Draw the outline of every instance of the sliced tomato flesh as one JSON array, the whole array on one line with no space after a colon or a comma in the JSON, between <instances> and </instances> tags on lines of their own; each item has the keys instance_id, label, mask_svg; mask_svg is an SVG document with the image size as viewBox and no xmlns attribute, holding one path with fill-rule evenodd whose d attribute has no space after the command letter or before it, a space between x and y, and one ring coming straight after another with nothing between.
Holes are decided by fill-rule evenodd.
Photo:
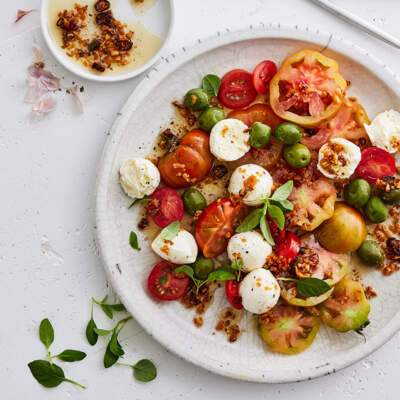
<instances>
[{"instance_id":1,"label":"sliced tomato flesh","mask_svg":"<svg viewBox=\"0 0 400 400\"><path fill-rule=\"evenodd\" d=\"M225 290L227 299L232 306L233 307L237 309L242 309L243 307L242 303L242 299L239 293L239 284L240 283L235 280L228 280L230 281L226 281Z\"/></svg>"},{"instance_id":2,"label":"sliced tomato flesh","mask_svg":"<svg viewBox=\"0 0 400 400\"><path fill-rule=\"evenodd\" d=\"M162 228L167 226L174 221L178 220L181 221L183 216L184 209L182 200L178 193L174 190L170 188L166 187L162 187L155 190L151 196L152 201L148 204L148 212L151 216L156 225Z\"/></svg>"},{"instance_id":3,"label":"sliced tomato flesh","mask_svg":"<svg viewBox=\"0 0 400 400\"><path fill-rule=\"evenodd\" d=\"M272 61L268 60L264 60L258 64L255 68L253 72L253 84L255 88L258 93L263 94L267 93L268 89L268 84L272 77L276 74L277 70L276 64Z\"/></svg>"},{"instance_id":4,"label":"sliced tomato flesh","mask_svg":"<svg viewBox=\"0 0 400 400\"><path fill-rule=\"evenodd\" d=\"M396 171L395 161L392 155L385 150L377 147L371 147L362 151L361 156L361 160L356 170L357 174L362 178L366 180L370 183L375 183L377 179L380 179L386 176L393 176Z\"/></svg>"},{"instance_id":5,"label":"sliced tomato flesh","mask_svg":"<svg viewBox=\"0 0 400 400\"><path fill-rule=\"evenodd\" d=\"M182 273L178 274L173 271L177 268L177 266L166 261L162 261L155 265L148 278L148 288L151 293L159 299L168 301L177 300L185 294L189 285L189 278Z\"/></svg>"},{"instance_id":6,"label":"sliced tomato flesh","mask_svg":"<svg viewBox=\"0 0 400 400\"><path fill-rule=\"evenodd\" d=\"M286 232L286 234L283 242L280 243L276 249L276 253L277 255L282 257L289 261L290 261L294 260L299 252L301 245L301 243L300 238L293 233L291 232Z\"/></svg>"}]
</instances>

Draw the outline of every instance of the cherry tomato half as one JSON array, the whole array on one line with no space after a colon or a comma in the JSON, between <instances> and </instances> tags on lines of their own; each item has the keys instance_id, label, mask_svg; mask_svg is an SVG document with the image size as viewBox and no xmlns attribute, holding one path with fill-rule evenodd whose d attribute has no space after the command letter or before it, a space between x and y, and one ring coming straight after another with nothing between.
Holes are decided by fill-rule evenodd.
<instances>
[{"instance_id":1,"label":"cherry tomato half","mask_svg":"<svg viewBox=\"0 0 400 400\"><path fill-rule=\"evenodd\" d=\"M235 109L245 107L252 103L256 97L257 93L252 82L252 75L247 71L239 69L235 69L225 74L221 81L221 85L218 97L221 103L228 108Z\"/></svg>"},{"instance_id":2,"label":"cherry tomato half","mask_svg":"<svg viewBox=\"0 0 400 400\"><path fill-rule=\"evenodd\" d=\"M269 215L267 215L267 218L271 233L276 245L279 245L284 242L286 236L286 232L285 229L281 230L279 228Z\"/></svg>"},{"instance_id":3,"label":"cherry tomato half","mask_svg":"<svg viewBox=\"0 0 400 400\"><path fill-rule=\"evenodd\" d=\"M284 241L280 244L278 246L276 250L276 254L288 260L294 260L297 255L299 252L301 245L301 243L300 238L291 232L287 232Z\"/></svg>"},{"instance_id":4,"label":"cherry tomato half","mask_svg":"<svg viewBox=\"0 0 400 400\"><path fill-rule=\"evenodd\" d=\"M227 299L232 306L233 307L237 309L242 309L243 307L242 303L242 299L239 293L239 284L240 283L235 280L228 280L230 281L226 281L225 290Z\"/></svg>"},{"instance_id":5,"label":"cherry tomato half","mask_svg":"<svg viewBox=\"0 0 400 400\"><path fill-rule=\"evenodd\" d=\"M263 94L267 93L268 88L268 84L272 77L276 74L277 70L276 64L269 60L264 60L258 64L255 68L253 72L253 84L255 88L258 93Z\"/></svg>"},{"instance_id":6,"label":"cherry tomato half","mask_svg":"<svg viewBox=\"0 0 400 400\"><path fill-rule=\"evenodd\" d=\"M151 293L159 299L169 301L178 299L184 295L188 288L189 284L189 277L181 273L177 275L174 271L177 266L166 261L162 261L155 265L148 278L148 288Z\"/></svg>"},{"instance_id":7,"label":"cherry tomato half","mask_svg":"<svg viewBox=\"0 0 400 400\"><path fill-rule=\"evenodd\" d=\"M183 216L184 208L182 199L176 191L168 187L163 187L155 190L150 197L155 201L151 201L148 206L148 212L151 216L156 225L162 228L166 227L171 223L177 220L181 221Z\"/></svg>"},{"instance_id":8,"label":"cherry tomato half","mask_svg":"<svg viewBox=\"0 0 400 400\"><path fill-rule=\"evenodd\" d=\"M362 178L366 180L370 183L375 183L377 179L382 178L386 176L393 176L396 170L395 161L391 154L387 152L387 151L377 147L371 147L362 151L361 156L361 160L356 170L357 174Z\"/></svg>"},{"instance_id":9,"label":"cherry tomato half","mask_svg":"<svg viewBox=\"0 0 400 400\"><path fill-rule=\"evenodd\" d=\"M219 198L208 206L201 214L197 223L195 236L197 244L203 253L204 257L211 258L218 256L226 250L229 239L234 233L235 229L247 214L247 207L242 202L235 204L228 198Z\"/></svg>"}]
</instances>

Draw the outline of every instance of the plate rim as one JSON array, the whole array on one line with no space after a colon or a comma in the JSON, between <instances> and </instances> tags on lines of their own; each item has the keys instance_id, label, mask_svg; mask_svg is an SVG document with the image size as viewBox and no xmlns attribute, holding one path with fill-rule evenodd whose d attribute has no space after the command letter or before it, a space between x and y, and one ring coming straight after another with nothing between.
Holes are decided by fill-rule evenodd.
<instances>
[{"instance_id":1,"label":"plate rim","mask_svg":"<svg viewBox=\"0 0 400 400\"><path fill-rule=\"evenodd\" d=\"M115 155L113 150L117 145L131 114L149 91L177 68L199 55L225 45L247 40L266 38L277 38L303 40L332 49L352 59L357 58L357 62L372 71L400 97L400 79L386 64L359 46L339 36L323 31L297 25L291 26L279 24L267 24L261 23L257 26L251 25L246 29L232 31L228 29L224 32L220 31L204 40L200 39L190 46L184 46L178 51L166 57L162 57L161 62L146 73L143 79L133 91L121 110L121 114L116 119L111 129L100 158L95 190L95 200L96 238L101 259L108 279L120 298L134 318L144 329L151 336L167 349L183 359L214 373L235 379L252 382L269 383L286 383L307 380L330 374L356 363L371 354L392 338L400 329L400 310L381 331L367 342L354 347L339 359L335 358L326 364L315 366L306 371L301 370L285 372L284 376L267 370L262 376L255 376L251 372L227 370L218 366L218 362L204 359L199 355L176 346L161 335L157 335L154 327L147 325L144 318L129 303L128 298L119 287L118 280L123 279L114 273L115 269L113 263L112 248L108 245L105 231L106 219L102 216L106 215L107 184L111 166ZM376 72L376 66L381 68Z\"/></svg>"}]
</instances>

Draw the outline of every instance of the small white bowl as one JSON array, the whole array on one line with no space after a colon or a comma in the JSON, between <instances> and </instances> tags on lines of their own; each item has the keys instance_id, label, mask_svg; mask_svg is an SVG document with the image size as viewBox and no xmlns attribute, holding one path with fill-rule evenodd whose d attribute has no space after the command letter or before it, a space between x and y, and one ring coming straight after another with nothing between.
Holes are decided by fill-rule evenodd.
<instances>
[{"instance_id":1,"label":"small white bowl","mask_svg":"<svg viewBox=\"0 0 400 400\"><path fill-rule=\"evenodd\" d=\"M142 73L155 63L166 46L171 36L175 19L175 10L173 0L158 0L154 7L161 7L161 12L153 13L154 17L149 18L146 22L146 27L151 31L155 31L154 27L159 27L161 23L163 32L161 32L160 36L162 40L162 44L156 53L144 64L135 70L131 70L125 73L113 75L100 75L93 73L88 69L86 69L67 56L52 38L49 29L48 7L50 0L42 0L41 9L41 28L43 35L48 47L58 62L71 72L85 79L101 82L114 82L126 80L134 77Z\"/></svg>"}]
</instances>

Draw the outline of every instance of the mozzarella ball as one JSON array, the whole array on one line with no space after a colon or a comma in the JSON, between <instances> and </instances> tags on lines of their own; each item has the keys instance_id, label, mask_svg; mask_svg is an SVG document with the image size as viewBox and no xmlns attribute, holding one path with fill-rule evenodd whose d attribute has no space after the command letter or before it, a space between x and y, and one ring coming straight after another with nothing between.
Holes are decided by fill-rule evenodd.
<instances>
[{"instance_id":1,"label":"mozzarella ball","mask_svg":"<svg viewBox=\"0 0 400 400\"><path fill-rule=\"evenodd\" d=\"M331 179L336 179L340 180L349 178L355 171L361 159L361 151L359 147L350 141L342 138L336 138L331 140L320 148L318 156L318 162L317 166L322 174Z\"/></svg>"},{"instance_id":2,"label":"mozzarella ball","mask_svg":"<svg viewBox=\"0 0 400 400\"><path fill-rule=\"evenodd\" d=\"M152 194L160 183L160 174L156 166L149 160L142 158L133 158L123 163L120 169L120 183L123 189L128 196L134 199L143 197L143 196Z\"/></svg>"},{"instance_id":3,"label":"mozzarella ball","mask_svg":"<svg viewBox=\"0 0 400 400\"><path fill-rule=\"evenodd\" d=\"M239 287L239 293L242 298L243 307L248 311L255 314L262 314L273 308L278 302L280 294L280 287L277 281L271 272L263 268L259 268L246 275Z\"/></svg>"},{"instance_id":4,"label":"mozzarella ball","mask_svg":"<svg viewBox=\"0 0 400 400\"><path fill-rule=\"evenodd\" d=\"M188 264L192 263L196 260L198 252L197 245L195 239L192 234L187 231L182 229L173 240L165 240L160 237L160 233L153 241L151 246L154 252L162 258L172 263L177 264Z\"/></svg>"},{"instance_id":5,"label":"mozzarella ball","mask_svg":"<svg viewBox=\"0 0 400 400\"><path fill-rule=\"evenodd\" d=\"M229 258L232 262L236 259L241 259L243 263L242 271L248 272L262 267L265 263L267 258L272 252L272 248L265 240L262 235L254 231L250 231L236 234L230 238L227 249L227 251Z\"/></svg>"},{"instance_id":6,"label":"mozzarella ball","mask_svg":"<svg viewBox=\"0 0 400 400\"><path fill-rule=\"evenodd\" d=\"M250 206L257 206L263 204L262 199L270 196L273 183L273 179L267 170L255 164L247 164L237 167L231 176L228 191L232 194L241 196L244 203Z\"/></svg>"},{"instance_id":7,"label":"mozzarella ball","mask_svg":"<svg viewBox=\"0 0 400 400\"><path fill-rule=\"evenodd\" d=\"M216 123L212 129L210 135L210 151L216 158L222 161L232 161L237 160L247 153L250 149L250 137L248 127L242 121L235 119L225 119Z\"/></svg>"},{"instance_id":8,"label":"mozzarella ball","mask_svg":"<svg viewBox=\"0 0 400 400\"><path fill-rule=\"evenodd\" d=\"M373 145L377 147L381 148L391 153L397 153L400 149L400 113L394 110L390 110L381 113L377 115L370 125L365 125L366 131Z\"/></svg>"}]
</instances>

